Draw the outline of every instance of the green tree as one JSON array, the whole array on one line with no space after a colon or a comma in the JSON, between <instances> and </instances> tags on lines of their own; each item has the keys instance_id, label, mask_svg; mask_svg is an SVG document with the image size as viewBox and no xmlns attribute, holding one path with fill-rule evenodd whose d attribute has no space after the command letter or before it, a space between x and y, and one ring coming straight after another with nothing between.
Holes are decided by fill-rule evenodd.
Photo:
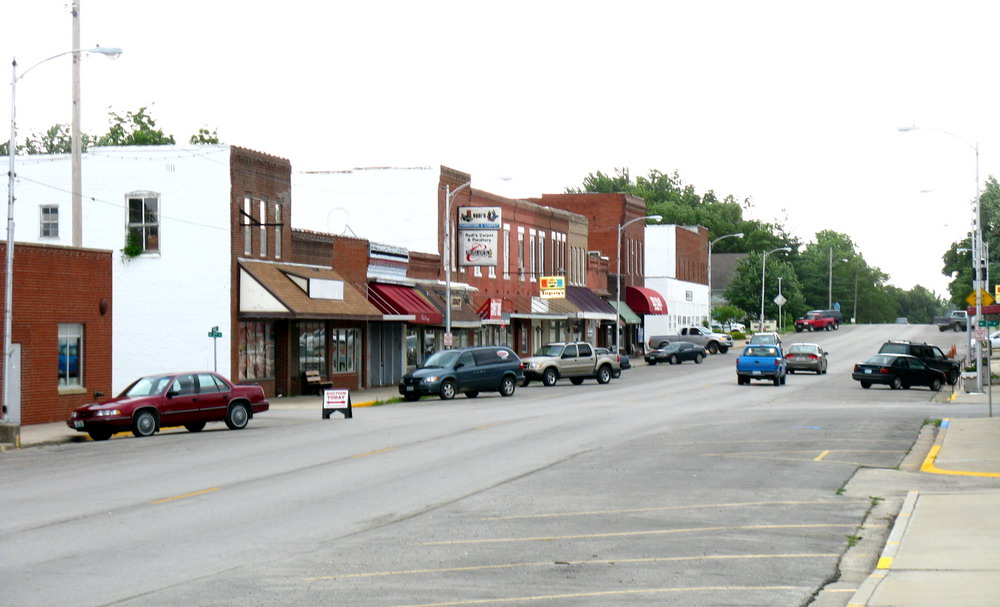
<instances>
[{"instance_id":1,"label":"green tree","mask_svg":"<svg viewBox=\"0 0 1000 607\"><path fill-rule=\"evenodd\" d=\"M190 136L190 143L198 145L205 144L219 144L220 140L218 136L217 130L210 131L206 128L200 128L197 134Z\"/></svg>"},{"instance_id":2,"label":"green tree","mask_svg":"<svg viewBox=\"0 0 1000 607\"><path fill-rule=\"evenodd\" d=\"M899 316L906 317L910 323L919 324L929 324L933 322L933 317L943 313L946 307L945 302L931 291L920 285L916 285L912 289L905 291L892 289L898 305Z\"/></svg>"},{"instance_id":3,"label":"green tree","mask_svg":"<svg viewBox=\"0 0 1000 607\"><path fill-rule=\"evenodd\" d=\"M724 324L730 321L738 321L747 317L747 312L737 306L730 304L715 307L712 311L712 318L722 324Z\"/></svg>"},{"instance_id":4,"label":"green tree","mask_svg":"<svg viewBox=\"0 0 1000 607\"><path fill-rule=\"evenodd\" d=\"M974 291L973 286L974 277L971 238L968 237L952 244L942 257L943 264L942 273L952 279L949 284L949 302L951 307L964 309L966 305L965 298ZM991 256L1000 251L1000 185L995 177L991 175L987 179L980 197L980 216L985 247L984 256L989 251ZM1000 264L988 263L988 275L995 285ZM984 285L988 292L993 293L993 285Z\"/></svg>"},{"instance_id":5,"label":"green tree","mask_svg":"<svg viewBox=\"0 0 1000 607\"><path fill-rule=\"evenodd\" d=\"M790 318L798 317L807 310L799 281L792 263L773 255L767 255L763 300L765 316L770 319L777 319L778 307L773 301L778 293L780 279L782 296L787 299L782 312ZM725 298L733 305L743 310L750 310L750 317L759 319L761 306L762 292L761 284L763 252L749 255L740 262L734 274L734 278L725 292Z\"/></svg>"},{"instance_id":6,"label":"green tree","mask_svg":"<svg viewBox=\"0 0 1000 607\"><path fill-rule=\"evenodd\" d=\"M96 145L101 146L135 146L158 145L174 145L175 141L173 135L165 135L162 130L156 128L156 122L146 113L147 107L142 107L136 112L127 111L124 117L111 111L110 130L98 139Z\"/></svg>"},{"instance_id":7,"label":"green tree","mask_svg":"<svg viewBox=\"0 0 1000 607\"><path fill-rule=\"evenodd\" d=\"M52 126L43 134L31 133L19 140L18 153L27 155L40 154L69 154L72 150L72 137L69 125L58 124ZM81 150L86 150L91 143L92 137L86 134L81 134ZM8 155L9 141L0 144L0 155Z\"/></svg>"}]
</instances>

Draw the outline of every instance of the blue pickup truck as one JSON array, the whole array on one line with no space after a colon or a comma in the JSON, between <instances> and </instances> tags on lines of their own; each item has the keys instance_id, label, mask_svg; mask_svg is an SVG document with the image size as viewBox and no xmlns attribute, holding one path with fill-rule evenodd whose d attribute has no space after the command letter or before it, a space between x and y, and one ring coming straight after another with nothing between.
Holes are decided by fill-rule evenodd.
<instances>
[{"instance_id":1,"label":"blue pickup truck","mask_svg":"<svg viewBox=\"0 0 1000 607\"><path fill-rule=\"evenodd\" d=\"M787 368L781 348L777 345L752 344L746 345L736 360L737 381L739 385L749 384L753 380L767 380L772 381L776 387L786 383Z\"/></svg>"}]
</instances>

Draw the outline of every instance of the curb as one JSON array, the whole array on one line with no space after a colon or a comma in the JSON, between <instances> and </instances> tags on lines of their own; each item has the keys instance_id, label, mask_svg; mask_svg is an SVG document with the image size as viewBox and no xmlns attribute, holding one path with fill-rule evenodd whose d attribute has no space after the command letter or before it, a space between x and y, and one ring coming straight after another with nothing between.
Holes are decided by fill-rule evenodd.
<instances>
[{"instance_id":1,"label":"curb","mask_svg":"<svg viewBox=\"0 0 1000 607\"><path fill-rule=\"evenodd\" d=\"M868 603L881 581L886 577L898 550L901 541L912 515L919 494L918 490L910 490L905 499L884 547L875 569L859 587L846 607L865 607Z\"/></svg>"}]
</instances>

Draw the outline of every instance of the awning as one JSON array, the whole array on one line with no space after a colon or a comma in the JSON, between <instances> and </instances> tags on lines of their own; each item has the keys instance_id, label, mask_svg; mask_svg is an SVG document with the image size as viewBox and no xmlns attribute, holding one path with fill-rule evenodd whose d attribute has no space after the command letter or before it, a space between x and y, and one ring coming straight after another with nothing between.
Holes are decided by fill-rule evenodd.
<instances>
[{"instance_id":1,"label":"awning","mask_svg":"<svg viewBox=\"0 0 1000 607\"><path fill-rule=\"evenodd\" d=\"M613 307L618 306L618 310L622 321L627 325L640 325L643 323L642 319L629 308L626 302L610 301L609 304Z\"/></svg>"},{"instance_id":2,"label":"awning","mask_svg":"<svg viewBox=\"0 0 1000 607\"><path fill-rule=\"evenodd\" d=\"M381 283L370 283L368 296L371 303L385 314L391 315L412 316L414 324L441 325L443 321L443 315L430 304L421 294L411 287Z\"/></svg>"},{"instance_id":3,"label":"awning","mask_svg":"<svg viewBox=\"0 0 1000 607\"><path fill-rule=\"evenodd\" d=\"M588 288L580 287L568 286L566 290L566 299L579 309L576 318L600 320L616 321L617 317L615 309L606 301Z\"/></svg>"},{"instance_id":4,"label":"awning","mask_svg":"<svg viewBox=\"0 0 1000 607\"><path fill-rule=\"evenodd\" d=\"M376 320L382 319L382 313L368 301L364 294L345 281L337 272L325 267L242 260L239 264L239 315L245 318L271 317L275 318ZM320 287L326 287L326 291L320 293Z\"/></svg>"},{"instance_id":5,"label":"awning","mask_svg":"<svg viewBox=\"0 0 1000 607\"><path fill-rule=\"evenodd\" d=\"M461 297L462 301L461 307L451 309L451 326L454 328L477 328L481 327L483 323L481 318L477 312L472 308L470 304L465 303L465 298L452 290L452 298ZM444 300L447 293L442 289L431 288L422 286L420 289L421 293L440 311L443 317L445 311L445 304Z\"/></svg>"},{"instance_id":6,"label":"awning","mask_svg":"<svg viewBox=\"0 0 1000 607\"><path fill-rule=\"evenodd\" d=\"M665 298L656 291L652 289L644 287L627 286L626 289L626 303L636 314L664 315L668 313L667 306Z\"/></svg>"}]
</instances>

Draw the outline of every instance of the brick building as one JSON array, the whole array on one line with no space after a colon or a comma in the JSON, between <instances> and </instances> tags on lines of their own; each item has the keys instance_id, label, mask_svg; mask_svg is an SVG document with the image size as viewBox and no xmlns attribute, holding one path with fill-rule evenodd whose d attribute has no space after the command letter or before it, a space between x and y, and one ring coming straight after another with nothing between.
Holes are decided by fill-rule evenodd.
<instances>
[{"instance_id":1,"label":"brick building","mask_svg":"<svg viewBox=\"0 0 1000 607\"><path fill-rule=\"evenodd\" d=\"M12 408L6 412L14 415L13 423L22 425L65 421L72 409L92 401L96 392L111 394L112 334L112 252L105 250L81 249L16 242L14 250L13 312L11 340L16 349L12 365ZM6 241L0 244L0 255L6 256ZM6 268L1 274L6 281ZM5 312L0 300L0 311Z\"/></svg>"}]
</instances>

